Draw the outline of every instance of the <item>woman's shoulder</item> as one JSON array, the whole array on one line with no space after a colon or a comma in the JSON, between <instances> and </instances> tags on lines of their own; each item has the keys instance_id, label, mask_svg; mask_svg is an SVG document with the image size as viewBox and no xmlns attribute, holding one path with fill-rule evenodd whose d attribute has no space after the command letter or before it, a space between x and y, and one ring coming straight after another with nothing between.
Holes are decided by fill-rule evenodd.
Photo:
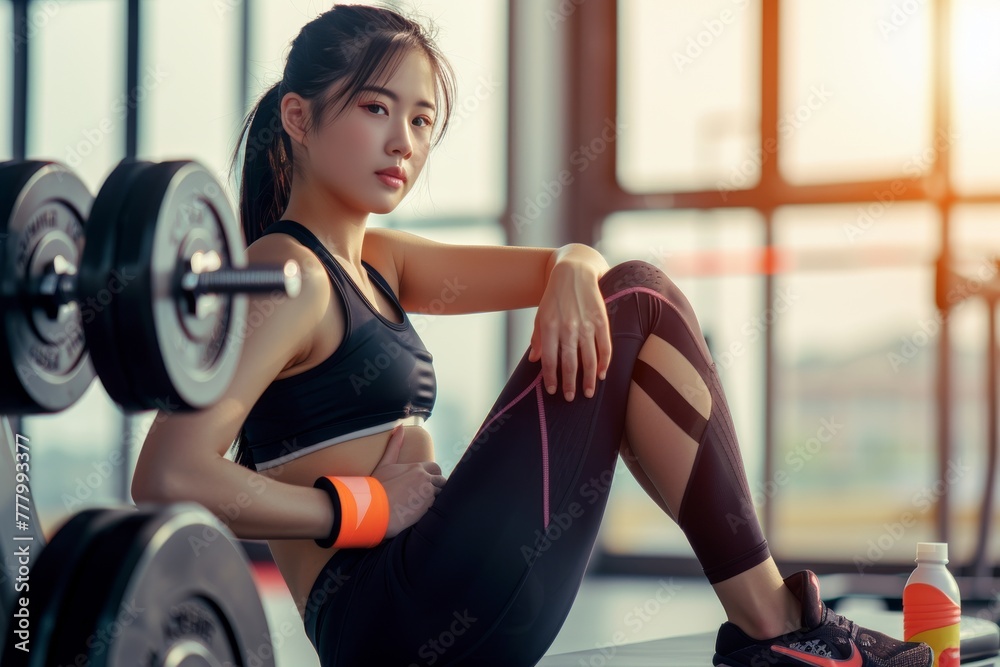
<instances>
[{"instance_id":1,"label":"woman's shoulder","mask_svg":"<svg viewBox=\"0 0 1000 667\"><path fill-rule=\"evenodd\" d=\"M312 250L303 245L295 238L287 234L275 233L263 236L252 243L247 249L247 259L250 264L281 264L290 259L297 262L302 272L303 284L307 280L323 283L327 282L326 270L321 261Z\"/></svg>"},{"instance_id":2,"label":"woman's shoulder","mask_svg":"<svg viewBox=\"0 0 1000 667\"><path fill-rule=\"evenodd\" d=\"M397 239L398 231L386 228L368 227L365 232L365 240L362 255L362 259L375 269L390 287L395 294L399 295L399 255Z\"/></svg>"},{"instance_id":3,"label":"woman's shoulder","mask_svg":"<svg viewBox=\"0 0 1000 667\"><path fill-rule=\"evenodd\" d=\"M293 299L282 300L293 306L289 309L306 322L318 325L327 309L332 293L332 289L326 268L313 251L299 243L296 239L288 235L275 233L266 235L258 239L247 248L247 260L250 265L281 265L291 259L299 265L302 278L300 293Z\"/></svg>"}]
</instances>

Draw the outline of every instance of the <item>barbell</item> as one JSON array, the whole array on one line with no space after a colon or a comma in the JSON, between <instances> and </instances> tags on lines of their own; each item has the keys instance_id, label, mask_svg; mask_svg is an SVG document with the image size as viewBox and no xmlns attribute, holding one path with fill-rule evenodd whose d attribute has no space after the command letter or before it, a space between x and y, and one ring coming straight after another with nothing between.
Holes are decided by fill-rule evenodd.
<instances>
[{"instance_id":1,"label":"barbell","mask_svg":"<svg viewBox=\"0 0 1000 667\"><path fill-rule=\"evenodd\" d=\"M246 294L270 292L294 298L300 290L301 273L294 260L280 266L247 268L245 248L236 218L218 182L204 167L192 161L150 162L126 160L113 169L94 200L79 177L59 163L37 161L0 163L0 317L0 414L56 413L76 403L98 375L111 398L127 410L163 409L182 411L204 408L218 401L232 380L242 350L248 307Z\"/></svg>"}]
</instances>

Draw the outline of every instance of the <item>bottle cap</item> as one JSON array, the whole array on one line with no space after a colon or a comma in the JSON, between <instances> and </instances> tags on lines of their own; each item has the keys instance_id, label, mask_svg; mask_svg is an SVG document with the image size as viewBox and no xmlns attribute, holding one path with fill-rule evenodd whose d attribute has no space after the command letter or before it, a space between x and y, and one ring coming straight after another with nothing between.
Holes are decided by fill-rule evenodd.
<instances>
[{"instance_id":1,"label":"bottle cap","mask_svg":"<svg viewBox=\"0 0 1000 667\"><path fill-rule=\"evenodd\" d=\"M928 561L939 562L947 564L949 562L948 557L948 543L923 542L917 542L916 561Z\"/></svg>"}]
</instances>

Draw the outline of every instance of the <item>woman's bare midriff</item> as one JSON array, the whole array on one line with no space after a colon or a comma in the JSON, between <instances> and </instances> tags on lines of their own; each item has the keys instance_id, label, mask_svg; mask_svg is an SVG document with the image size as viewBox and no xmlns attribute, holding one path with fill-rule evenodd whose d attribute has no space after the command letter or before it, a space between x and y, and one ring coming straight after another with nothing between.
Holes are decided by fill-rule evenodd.
<instances>
[{"instance_id":1,"label":"woman's bare midriff","mask_svg":"<svg viewBox=\"0 0 1000 667\"><path fill-rule=\"evenodd\" d=\"M346 476L369 476L384 453L389 436L389 430L336 444L261 473L282 482L311 487L318 476L324 471ZM320 548L313 540L286 540L268 540L273 558L287 585L301 616L310 591L321 569L337 550ZM430 434L420 426L405 426L404 441L398 462L418 462L434 460L434 453Z\"/></svg>"}]
</instances>

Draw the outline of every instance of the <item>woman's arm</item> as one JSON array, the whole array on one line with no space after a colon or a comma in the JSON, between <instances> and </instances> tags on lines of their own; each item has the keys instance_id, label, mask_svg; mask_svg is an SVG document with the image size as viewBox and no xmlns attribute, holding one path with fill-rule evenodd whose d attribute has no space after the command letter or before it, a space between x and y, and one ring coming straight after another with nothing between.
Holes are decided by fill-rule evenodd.
<instances>
[{"instance_id":1,"label":"woman's arm","mask_svg":"<svg viewBox=\"0 0 1000 667\"><path fill-rule=\"evenodd\" d=\"M528 361L541 361L546 388L551 394L555 391L557 368L560 360L567 399L572 401L577 369L577 348L583 354L584 394L589 397L593 395L598 377L602 380L610 362L611 342L603 300L597 282L609 269L608 263L597 250L584 244L571 243L555 249L538 247L455 245L435 242L401 230L378 228L365 231L382 253L390 255L396 269L400 302L407 311L436 314L461 314L538 307Z\"/></svg>"},{"instance_id":2,"label":"woman's arm","mask_svg":"<svg viewBox=\"0 0 1000 667\"><path fill-rule=\"evenodd\" d=\"M136 502L198 501L224 521L239 538L314 538L328 535L332 521L332 506L328 497L322 490L275 481L224 458L252 406L275 377L294 360L307 354L332 292L325 269L311 253L281 234L262 238L247 250L250 263L279 263L290 257L298 261L303 272L302 292L294 299L276 295L257 295L251 299L251 312L270 313L252 327L243 322L245 342L235 376L223 397L212 407L188 414L160 410L143 445L136 464L131 491Z\"/></svg>"},{"instance_id":3,"label":"woman's arm","mask_svg":"<svg viewBox=\"0 0 1000 667\"><path fill-rule=\"evenodd\" d=\"M597 250L583 244L573 243L557 248L517 246L444 244L399 229L371 228L366 231L366 242L377 246L379 254L391 255L396 270L399 300L407 312L449 315L512 310L538 306L547 285L552 268L558 263L584 262L593 265L600 275L608 269L607 263Z\"/></svg>"}]
</instances>

